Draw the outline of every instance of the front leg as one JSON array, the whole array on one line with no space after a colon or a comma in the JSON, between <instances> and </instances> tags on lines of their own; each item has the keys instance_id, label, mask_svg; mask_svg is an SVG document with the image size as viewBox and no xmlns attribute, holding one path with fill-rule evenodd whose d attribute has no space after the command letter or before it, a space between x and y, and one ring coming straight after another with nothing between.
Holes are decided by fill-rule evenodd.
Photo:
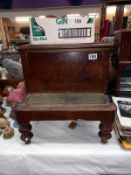
<instances>
[{"instance_id":1,"label":"front leg","mask_svg":"<svg viewBox=\"0 0 131 175\"><path fill-rule=\"evenodd\" d=\"M33 133L31 131L32 127L30 123L28 122L26 123L19 123L19 130L21 134L21 136L20 137L22 141L23 141L27 144L29 144L31 141L32 136L33 138Z\"/></svg>"},{"instance_id":2,"label":"front leg","mask_svg":"<svg viewBox=\"0 0 131 175\"><path fill-rule=\"evenodd\" d=\"M103 143L107 143L107 140L111 138L111 132L113 128L112 126L114 124L112 123L107 122L109 123L106 122L101 122L99 126L100 129L99 134L100 138L101 136L101 142Z\"/></svg>"}]
</instances>

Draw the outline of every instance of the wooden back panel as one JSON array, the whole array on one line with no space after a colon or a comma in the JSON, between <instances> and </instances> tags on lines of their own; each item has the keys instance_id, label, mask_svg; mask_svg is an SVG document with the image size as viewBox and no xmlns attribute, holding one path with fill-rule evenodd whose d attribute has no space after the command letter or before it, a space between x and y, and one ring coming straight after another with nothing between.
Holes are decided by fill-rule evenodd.
<instances>
[{"instance_id":1,"label":"wooden back panel","mask_svg":"<svg viewBox=\"0 0 131 175\"><path fill-rule=\"evenodd\" d=\"M119 62L122 61L131 61L131 29L120 29L122 30L117 30L119 31L114 32L115 38L115 43L117 47L118 58Z\"/></svg>"},{"instance_id":2,"label":"wooden back panel","mask_svg":"<svg viewBox=\"0 0 131 175\"><path fill-rule=\"evenodd\" d=\"M109 57L112 46L111 45L93 44L78 44L74 45L26 45L21 47L20 50L22 60L25 82L26 88L28 93L41 92L73 92L101 92L105 93L108 79L108 73ZM98 59L90 60L90 54L96 54Z\"/></svg>"}]
</instances>

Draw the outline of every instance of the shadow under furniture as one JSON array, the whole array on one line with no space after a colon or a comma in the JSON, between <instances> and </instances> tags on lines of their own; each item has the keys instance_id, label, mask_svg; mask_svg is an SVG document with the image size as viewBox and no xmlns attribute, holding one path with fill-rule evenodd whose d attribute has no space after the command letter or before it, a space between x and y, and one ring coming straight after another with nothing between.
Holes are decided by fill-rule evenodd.
<instances>
[{"instance_id":1,"label":"shadow under furniture","mask_svg":"<svg viewBox=\"0 0 131 175\"><path fill-rule=\"evenodd\" d=\"M115 115L116 107L112 102L111 104L105 94L107 89L109 60L110 55L113 45L107 44L71 44L67 45L25 45L20 47L20 52L22 61L24 76L25 84L27 95L25 99L21 103L17 103L14 109L15 116L17 121L19 125L19 130L21 133L21 139L26 143L30 143L34 133L31 132L31 121L48 120L76 120L80 119L87 120L100 121L100 128L99 135L101 139L101 142L106 143L111 137L112 125L114 121Z\"/></svg>"}]
</instances>

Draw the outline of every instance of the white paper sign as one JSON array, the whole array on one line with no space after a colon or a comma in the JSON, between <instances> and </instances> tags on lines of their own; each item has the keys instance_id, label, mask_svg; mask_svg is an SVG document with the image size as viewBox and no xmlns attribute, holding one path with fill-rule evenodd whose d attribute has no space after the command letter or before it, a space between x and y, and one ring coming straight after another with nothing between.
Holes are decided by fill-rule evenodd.
<instances>
[{"instance_id":1,"label":"white paper sign","mask_svg":"<svg viewBox=\"0 0 131 175\"><path fill-rule=\"evenodd\" d=\"M84 18L80 17L74 18L37 18L33 17L30 19L31 43L34 44L61 44L80 43L93 43L94 41L94 18L90 17L91 18Z\"/></svg>"},{"instance_id":2,"label":"white paper sign","mask_svg":"<svg viewBox=\"0 0 131 175\"><path fill-rule=\"evenodd\" d=\"M88 55L88 59L91 60L97 60L97 53L92 53Z\"/></svg>"}]
</instances>

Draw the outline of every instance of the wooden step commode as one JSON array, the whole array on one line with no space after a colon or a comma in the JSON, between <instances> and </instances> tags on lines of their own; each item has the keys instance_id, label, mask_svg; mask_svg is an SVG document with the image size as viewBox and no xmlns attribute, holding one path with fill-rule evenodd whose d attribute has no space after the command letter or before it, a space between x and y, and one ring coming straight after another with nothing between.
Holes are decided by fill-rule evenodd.
<instances>
[{"instance_id":1,"label":"wooden step commode","mask_svg":"<svg viewBox=\"0 0 131 175\"><path fill-rule=\"evenodd\" d=\"M14 108L15 117L19 125L19 130L21 133L21 139L26 143L30 143L34 133L31 132L31 121L56 120L72 120L74 121L78 119L97 121L100 121L100 130L97 132L101 139L101 142L106 143L111 137L112 125L114 121L116 108L115 104L109 102L106 94L108 79L109 58L113 46L108 44L80 44L58 45L33 45L24 45L20 47L20 51L22 62L27 96L21 103L17 103Z\"/></svg>"}]
</instances>

